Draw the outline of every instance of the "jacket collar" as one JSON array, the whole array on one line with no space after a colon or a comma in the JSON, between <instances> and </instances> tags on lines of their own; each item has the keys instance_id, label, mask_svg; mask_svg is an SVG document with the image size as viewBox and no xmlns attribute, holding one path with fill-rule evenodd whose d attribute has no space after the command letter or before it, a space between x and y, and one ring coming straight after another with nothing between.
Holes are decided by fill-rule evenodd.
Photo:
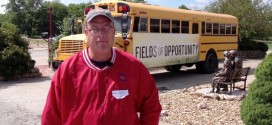
<instances>
[{"instance_id":1,"label":"jacket collar","mask_svg":"<svg viewBox=\"0 0 272 125\"><path fill-rule=\"evenodd\" d=\"M105 70L111 67L112 66L105 66L104 68L100 68L94 65L90 59L89 55L88 54L88 48L87 48L83 50L83 57L85 62L91 69L98 70L100 71ZM113 47L112 49L112 55L110 60L112 61L109 61L113 64L114 64L116 57L116 51Z\"/></svg>"}]
</instances>

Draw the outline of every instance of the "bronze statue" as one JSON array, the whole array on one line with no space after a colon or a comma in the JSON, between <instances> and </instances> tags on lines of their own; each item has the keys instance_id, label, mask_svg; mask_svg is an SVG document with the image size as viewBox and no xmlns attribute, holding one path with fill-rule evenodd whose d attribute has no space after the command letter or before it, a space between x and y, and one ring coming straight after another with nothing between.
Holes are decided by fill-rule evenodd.
<instances>
[{"instance_id":1,"label":"bronze statue","mask_svg":"<svg viewBox=\"0 0 272 125\"><path fill-rule=\"evenodd\" d=\"M210 92L214 92L214 89L217 88L216 92L218 92L216 93L220 92L220 86L217 84L221 81L230 81L231 79L231 60L229 59L230 57L230 53L229 51L225 51L224 54L224 58L225 58L224 62L223 69L214 74L215 77L212 80L212 91ZM223 90L226 89L224 90L228 90L227 86L222 86Z\"/></svg>"},{"instance_id":2,"label":"bronze statue","mask_svg":"<svg viewBox=\"0 0 272 125\"><path fill-rule=\"evenodd\" d=\"M242 70L243 64L242 60L239 56L238 58L237 51L235 50L231 50L230 52L230 56L232 64L232 68L234 75L234 79L236 79L240 78L242 74Z\"/></svg>"},{"instance_id":3,"label":"bronze statue","mask_svg":"<svg viewBox=\"0 0 272 125\"><path fill-rule=\"evenodd\" d=\"M71 33L73 36L74 32L74 17L72 17L70 22L71 26Z\"/></svg>"}]
</instances>

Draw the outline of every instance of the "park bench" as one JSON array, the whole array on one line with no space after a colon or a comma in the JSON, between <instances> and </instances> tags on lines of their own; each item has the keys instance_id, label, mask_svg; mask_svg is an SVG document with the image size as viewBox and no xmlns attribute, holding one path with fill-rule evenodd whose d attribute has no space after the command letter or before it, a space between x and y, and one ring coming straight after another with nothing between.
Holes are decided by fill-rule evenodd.
<instances>
[{"instance_id":1,"label":"park bench","mask_svg":"<svg viewBox=\"0 0 272 125\"><path fill-rule=\"evenodd\" d=\"M231 78L231 80L229 81L219 81L218 85L220 86L221 85L227 85L229 88L230 86L229 90L229 94L232 94L232 90L234 90L236 88L242 90L244 90L245 92L246 86L247 76L250 69L250 67L244 67L246 68L242 68L242 73L240 78L236 78L235 75L235 74L233 71ZM244 82L244 86L242 88L238 87L235 87L235 83L236 83L238 82Z\"/></svg>"}]
</instances>

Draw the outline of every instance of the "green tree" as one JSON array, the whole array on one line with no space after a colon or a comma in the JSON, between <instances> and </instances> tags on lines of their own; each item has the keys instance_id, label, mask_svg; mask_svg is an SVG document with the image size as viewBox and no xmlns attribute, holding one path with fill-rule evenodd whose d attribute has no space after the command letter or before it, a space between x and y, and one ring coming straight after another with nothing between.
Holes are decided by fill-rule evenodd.
<instances>
[{"instance_id":1,"label":"green tree","mask_svg":"<svg viewBox=\"0 0 272 125\"><path fill-rule=\"evenodd\" d=\"M2 24L6 22L10 22L9 23L12 21L12 14L0 14L0 28Z\"/></svg>"},{"instance_id":2,"label":"green tree","mask_svg":"<svg viewBox=\"0 0 272 125\"><path fill-rule=\"evenodd\" d=\"M73 4L69 4L68 7L68 17L82 18L83 20L84 16L84 8L92 4L90 1L89 3L85 3Z\"/></svg>"},{"instance_id":3,"label":"green tree","mask_svg":"<svg viewBox=\"0 0 272 125\"><path fill-rule=\"evenodd\" d=\"M49 2L47 1L43 3L38 11L39 14L36 16L36 20L35 27L38 34L42 33L43 32L48 32L49 34L50 27L50 23L49 8L52 7L52 28L53 35L58 34L60 34L62 31L63 30L61 26L63 25L63 20L68 14L68 7L65 5L61 3L57 2Z\"/></svg>"},{"instance_id":4,"label":"green tree","mask_svg":"<svg viewBox=\"0 0 272 125\"><path fill-rule=\"evenodd\" d=\"M272 34L272 22L271 13L272 13L271 9L271 5L268 3L264 3L263 0L217 0L208 5L205 9L208 11L218 13L229 14L235 16L239 19L239 37L241 41L256 39L263 39L268 38L268 36Z\"/></svg>"},{"instance_id":5,"label":"green tree","mask_svg":"<svg viewBox=\"0 0 272 125\"><path fill-rule=\"evenodd\" d=\"M22 34L26 34L29 36L33 35L32 34L32 29L35 22L35 18L38 13L37 12L40 8L43 1L44 0L9 0L9 3L7 3L6 8L7 13L10 13L14 15L12 19L12 23L16 25L20 30L20 31Z\"/></svg>"},{"instance_id":6,"label":"green tree","mask_svg":"<svg viewBox=\"0 0 272 125\"><path fill-rule=\"evenodd\" d=\"M185 5L181 5L177 8L182 9L191 10Z\"/></svg>"}]
</instances>

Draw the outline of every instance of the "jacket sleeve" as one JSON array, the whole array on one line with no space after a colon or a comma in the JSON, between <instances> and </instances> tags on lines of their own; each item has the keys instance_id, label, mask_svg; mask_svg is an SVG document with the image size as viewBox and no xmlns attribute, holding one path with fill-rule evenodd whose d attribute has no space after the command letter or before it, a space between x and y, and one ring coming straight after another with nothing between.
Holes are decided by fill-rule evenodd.
<instances>
[{"instance_id":1,"label":"jacket sleeve","mask_svg":"<svg viewBox=\"0 0 272 125\"><path fill-rule=\"evenodd\" d=\"M60 103L61 97L59 83L60 85L60 73L61 67L59 67L59 68L56 72L51 82L51 87L50 87L46 102L42 115L41 124L44 125L60 125L61 123Z\"/></svg>"},{"instance_id":2,"label":"jacket sleeve","mask_svg":"<svg viewBox=\"0 0 272 125\"><path fill-rule=\"evenodd\" d=\"M141 73L140 77L141 91L140 89L142 96L142 103L140 109L140 121L141 125L158 125L161 111L162 109L160 104L159 99L158 91L156 87L155 81L148 71L145 67L143 67L140 73Z\"/></svg>"}]
</instances>

